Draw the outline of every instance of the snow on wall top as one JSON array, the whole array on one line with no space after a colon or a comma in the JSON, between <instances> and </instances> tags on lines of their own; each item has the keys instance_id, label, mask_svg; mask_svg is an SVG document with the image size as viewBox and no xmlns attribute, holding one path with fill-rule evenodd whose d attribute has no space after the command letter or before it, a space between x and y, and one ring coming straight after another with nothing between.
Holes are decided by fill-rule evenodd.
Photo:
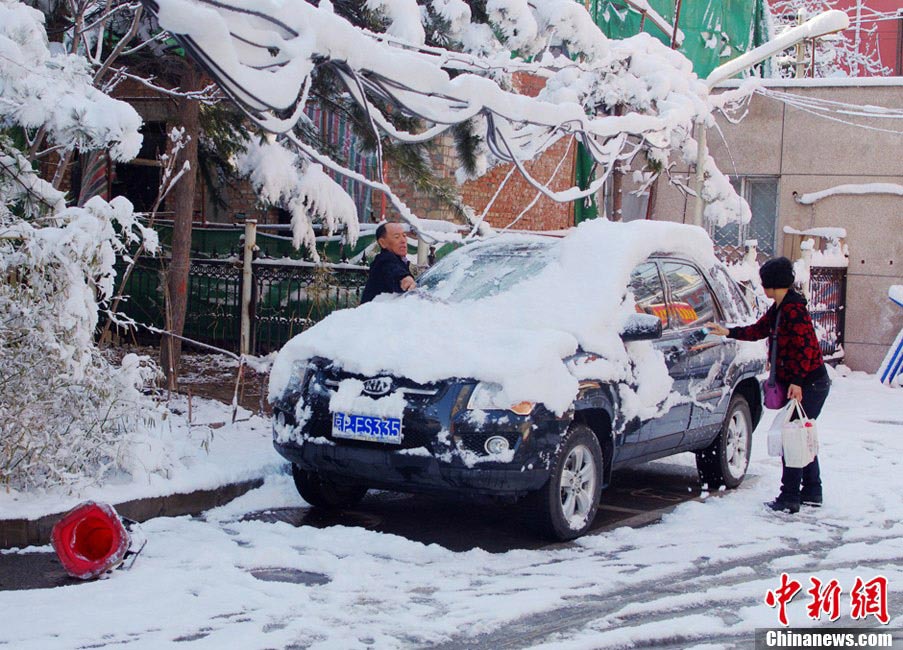
<instances>
[{"instance_id":1,"label":"snow on wall top","mask_svg":"<svg viewBox=\"0 0 903 650\"><path fill-rule=\"evenodd\" d=\"M799 230L789 226L785 226L782 231L786 234L808 236L814 236L826 238L847 238L847 232L845 228L837 227L819 227L802 230Z\"/></svg>"},{"instance_id":2,"label":"snow on wall top","mask_svg":"<svg viewBox=\"0 0 903 650\"><path fill-rule=\"evenodd\" d=\"M565 412L576 395L579 382L562 361L581 347L606 359L604 379L626 379L640 372L667 382L667 371L660 353L652 354L649 342L623 343L618 335L626 318L635 311L633 297L624 295L632 269L655 251L680 253L708 269L716 263L711 241L702 228L665 222L647 221L615 223L600 219L581 224L563 239L554 242L549 262L534 275L500 294L450 305L416 295L384 296L354 309L340 310L288 342L277 357L271 373L269 396L272 401L283 393L296 363L317 356L331 359L347 371L369 375L392 373L423 383L455 377L471 378L500 384L509 402L540 401L557 413ZM455 254L466 263L467 248ZM636 404L637 411L656 404Z\"/></svg>"},{"instance_id":3,"label":"snow on wall top","mask_svg":"<svg viewBox=\"0 0 903 650\"><path fill-rule=\"evenodd\" d=\"M811 205L818 201L832 196L843 195L860 195L883 194L903 196L903 185L892 183L867 183L865 184L845 184L839 185L817 192L803 194L795 197L796 202L805 205Z\"/></svg>"},{"instance_id":4,"label":"snow on wall top","mask_svg":"<svg viewBox=\"0 0 903 650\"><path fill-rule=\"evenodd\" d=\"M819 88L828 87L870 87L874 86L885 87L894 87L903 86L903 75L893 77L834 77L812 78L762 78L756 80L762 87L771 88L785 87L794 88L815 87ZM749 80L736 78L717 82L713 87L717 89L738 88Z\"/></svg>"}]
</instances>

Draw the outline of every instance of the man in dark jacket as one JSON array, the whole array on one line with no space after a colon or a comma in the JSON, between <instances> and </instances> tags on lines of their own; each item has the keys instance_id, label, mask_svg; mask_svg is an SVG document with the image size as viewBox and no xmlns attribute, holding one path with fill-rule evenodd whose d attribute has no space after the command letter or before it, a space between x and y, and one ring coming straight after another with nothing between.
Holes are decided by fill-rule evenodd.
<instances>
[{"instance_id":1,"label":"man in dark jacket","mask_svg":"<svg viewBox=\"0 0 903 650\"><path fill-rule=\"evenodd\" d=\"M383 223L376 229L376 238L381 250L371 264L367 282L362 295L361 304L368 302L381 293L402 293L414 288L416 284L409 265L405 258L407 251L407 240L404 228L400 223Z\"/></svg>"},{"instance_id":2,"label":"man in dark jacket","mask_svg":"<svg viewBox=\"0 0 903 650\"><path fill-rule=\"evenodd\" d=\"M775 379L787 387L787 398L800 401L807 416L814 420L820 413L827 397L831 384L805 298L793 289L794 275L792 262L783 256L766 262L760 269L760 276L765 294L775 302L756 323L746 326L727 328L715 323L707 324L712 333L740 340L759 340L770 336L769 346L776 346L775 363ZM783 467L781 494L768 505L775 510L793 513L799 511L801 504L821 506L823 498L818 456L804 468Z\"/></svg>"}]
</instances>

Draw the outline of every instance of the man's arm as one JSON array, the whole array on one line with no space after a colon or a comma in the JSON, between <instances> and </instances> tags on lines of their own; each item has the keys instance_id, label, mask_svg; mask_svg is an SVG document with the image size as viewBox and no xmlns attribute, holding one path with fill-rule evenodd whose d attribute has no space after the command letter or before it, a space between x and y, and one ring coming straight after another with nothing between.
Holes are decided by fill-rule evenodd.
<instances>
[{"instance_id":1,"label":"man's arm","mask_svg":"<svg viewBox=\"0 0 903 650\"><path fill-rule=\"evenodd\" d=\"M408 264L399 257L396 256L391 264L387 265L386 274L389 284L393 292L406 292L417 285L412 275Z\"/></svg>"}]
</instances>

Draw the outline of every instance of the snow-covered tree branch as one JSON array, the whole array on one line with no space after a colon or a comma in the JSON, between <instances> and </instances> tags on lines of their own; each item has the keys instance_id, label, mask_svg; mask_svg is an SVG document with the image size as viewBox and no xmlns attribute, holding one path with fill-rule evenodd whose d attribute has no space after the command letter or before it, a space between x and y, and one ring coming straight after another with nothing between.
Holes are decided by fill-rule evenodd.
<instances>
[{"instance_id":1,"label":"snow-covered tree branch","mask_svg":"<svg viewBox=\"0 0 903 650\"><path fill-rule=\"evenodd\" d=\"M145 0L146 5L260 128L297 143L290 131L301 121L312 76L333 74L382 136L410 143L427 141L462 123L470 124L477 141L477 175L499 163L513 163L537 189L557 201L574 201L597 191L613 167L628 163L641 151L649 152L648 159L664 162L674 153L690 162L696 153L692 124L712 120L706 85L697 78L688 59L644 34L621 41L607 40L580 4L567 0L532 3L525 0L492 0L485 5L485 22L474 21L472 8L461 0L435 0L418 4L411 0L370 0L366 8L379 13L385 33L375 33L352 23L325 1L316 6L301 0L286 2L235 0L214 3L206 0ZM573 187L556 193L528 174L523 166L564 137L578 137L598 167L597 179L586 188ZM713 201L708 212L720 221L749 219L748 209L716 167L709 165L703 193ZM531 71L547 81L537 98L508 91L506 81L514 71ZM402 215L418 230L418 220L382 182L362 180L387 193ZM426 46L424 40L442 25L447 47ZM309 145L297 148L306 159L329 166ZM397 116L417 119L417 129L398 128ZM348 172L333 164L333 171Z\"/></svg>"},{"instance_id":2,"label":"snow-covered tree branch","mask_svg":"<svg viewBox=\"0 0 903 650\"><path fill-rule=\"evenodd\" d=\"M107 469L129 468L130 449L141 429L136 423L154 418L154 407L139 391L157 373L153 364L132 354L117 367L104 358L93 343L100 308L112 297L115 257L137 243L156 249L156 234L137 223L131 204L121 196L109 202L95 196L82 207L66 207L66 196L38 174L22 145L34 150L44 137L61 151L106 149L115 160L127 160L136 154L141 143L140 118L131 106L111 98L94 87L95 76L86 58L49 47L41 13L12 0L0 0L0 171L0 482L16 487L43 486L103 475Z\"/></svg>"}]
</instances>

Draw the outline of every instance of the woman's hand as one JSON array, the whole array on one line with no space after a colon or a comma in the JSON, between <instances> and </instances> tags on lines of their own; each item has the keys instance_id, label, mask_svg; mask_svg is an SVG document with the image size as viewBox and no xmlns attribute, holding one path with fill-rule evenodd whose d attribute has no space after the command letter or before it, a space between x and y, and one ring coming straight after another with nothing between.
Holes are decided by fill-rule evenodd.
<instances>
[{"instance_id":1,"label":"woman's hand","mask_svg":"<svg viewBox=\"0 0 903 650\"><path fill-rule=\"evenodd\" d=\"M789 400L793 400L802 401L802 390L800 386L795 384L790 384L788 388L787 396Z\"/></svg>"},{"instance_id":2,"label":"woman's hand","mask_svg":"<svg viewBox=\"0 0 903 650\"><path fill-rule=\"evenodd\" d=\"M720 336L726 336L729 334L729 330L717 323L709 322L704 325L712 335L713 334Z\"/></svg>"}]
</instances>

